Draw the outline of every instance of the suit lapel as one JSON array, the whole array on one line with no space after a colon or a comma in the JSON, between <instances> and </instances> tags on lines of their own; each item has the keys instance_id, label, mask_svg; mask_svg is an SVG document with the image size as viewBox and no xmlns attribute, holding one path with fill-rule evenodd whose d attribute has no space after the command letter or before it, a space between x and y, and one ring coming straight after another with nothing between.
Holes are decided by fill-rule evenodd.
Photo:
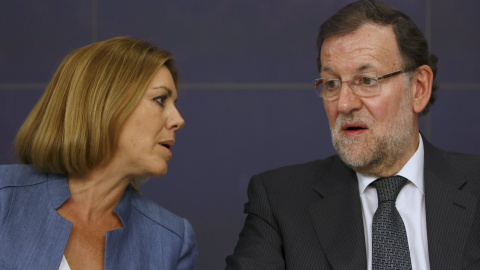
<instances>
[{"instance_id":1,"label":"suit lapel","mask_svg":"<svg viewBox=\"0 0 480 270\"><path fill-rule=\"evenodd\" d=\"M315 230L324 251L326 257L334 269L367 269L364 229L357 179L355 173L337 158L333 162L331 168L317 185L316 184L315 189L319 194L323 198L311 206L310 212Z\"/></svg>"},{"instance_id":2,"label":"suit lapel","mask_svg":"<svg viewBox=\"0 0 480 270\"><path fill-rule=\"evenodd\" d=\"M465 191L461 188L468 182L463 177L459 169L454 167L445 152L439 150L435 148L424 139L425 151L425 166L424 170L425 192L426 215L428 244L429 256L431 269L460 269L462 256L466 244L468 232L470 231L477 203L476 198Z\"/></svg>"}]
</instances>

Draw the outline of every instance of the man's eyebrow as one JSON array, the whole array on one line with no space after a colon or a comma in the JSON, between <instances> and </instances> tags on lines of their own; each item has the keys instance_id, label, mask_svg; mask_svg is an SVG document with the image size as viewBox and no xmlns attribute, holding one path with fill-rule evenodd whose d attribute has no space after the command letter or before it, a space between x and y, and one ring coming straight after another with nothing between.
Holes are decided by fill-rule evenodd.
<instances>
[{"instance_id":1,"label":"man's eyebrow","mask_svg":"<svg viewBox=\"0 0 480 270\"><path fill-rule=\"evenodd\" d=\"M374 67L373 65L369 64L365 64L363 65L358 68L357 67L357 72L361 72L369 69L373 69Z\"/></svg>"},{"instance_id":2,"label":"man's eyebrow","mask_svg":"<svg viewBox=\"0 0 480 270\"><path fill-rule=\"evenodd\" d=\"M167 91L169 97L171 97L173 92L172 90L165 86L155 86L157 87L153 87L153 89L163 89Z\"/></svg>"},{"instance_id":3,"label":"man's eyebrow","mask_svg":"<svg viewBox=\"0 0 480 270\"><path fill-rule=\"evenodd\" d=\"M328 66L324 66L321 68L320 75L321 77L323 73L325 73L336 76L337 75L338 75L334 70L332 67Z\"/></svg>"},{"instance_id":4,"label":"man's eyebrow","mask_svg":"<svg viewBox=\"0 0 480 270\"><path fill-rule=\"evenodd\" d=\"M330 72L334 70L330 67L328 66L323 66L321 69L322 72Z\"/></svg>"},{"instance_id":5,"label":"man's eyebrow","mask_svg":"<svg viewBox=\"0 0 480 270\"><path fill-rule=\"evenodd\" d=\"M364 64L356 69L356 72L359 73L365 71L365 70L374 69L374 66L370 64ZM335 72L332 67L328 66L324 66L321 68L321 72L334 73L336 73Z\"/></svg>"}]
</instances>

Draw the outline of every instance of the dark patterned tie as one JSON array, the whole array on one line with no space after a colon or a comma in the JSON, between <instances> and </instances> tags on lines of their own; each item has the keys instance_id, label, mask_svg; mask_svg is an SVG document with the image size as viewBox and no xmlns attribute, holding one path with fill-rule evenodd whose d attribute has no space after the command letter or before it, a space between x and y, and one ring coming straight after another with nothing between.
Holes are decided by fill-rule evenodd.
<instances>
[{"instance_id":1,"label":"dark patterned tie","mask_svg":"<svg viewBox=\"0 0 480 270\"><path fill-rule=\"evenodd\" d=\"M380 178L371 184L376 187L378 199L378 208L373 217L372 232L372 270L412 269L409 249L405 226L402 219L395 206L396 199L400 191L408 180L400 176L394 176L386 178Z\"/></svg>"}]
</instances>

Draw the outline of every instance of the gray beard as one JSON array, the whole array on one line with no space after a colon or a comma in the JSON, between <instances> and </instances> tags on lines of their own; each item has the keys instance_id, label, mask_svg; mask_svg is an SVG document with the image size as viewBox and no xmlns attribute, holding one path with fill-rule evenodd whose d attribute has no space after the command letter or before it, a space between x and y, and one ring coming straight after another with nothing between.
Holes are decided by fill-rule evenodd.
<instances>
[{"instance_id":1,"label":"gray beard","mask_svg":"<svg viewBox=\"0 0 480 270\"><path fill-rule=\"evenodd\" d=\"M373 119L366 117L361 117L360 113L355 112L345 115L340 115L337 119L335 128L331 128L332 142L339 156L344 163L356 171L366 175L377 175L382 168L388 168L394 166L398 159L407 149L412 137L414 131L413 112L409 104L408 95L408 89L406 89L401 101L400 107L395 119L384 133L385 134L374 135L373 143L366 149L361 149L357 138L344 138L340 127L347 122L353 122L362 123L369 127L374 127ZM359 156L355 156L350 152L361 152L363 153Z\"/></svg>"}]
</instances>

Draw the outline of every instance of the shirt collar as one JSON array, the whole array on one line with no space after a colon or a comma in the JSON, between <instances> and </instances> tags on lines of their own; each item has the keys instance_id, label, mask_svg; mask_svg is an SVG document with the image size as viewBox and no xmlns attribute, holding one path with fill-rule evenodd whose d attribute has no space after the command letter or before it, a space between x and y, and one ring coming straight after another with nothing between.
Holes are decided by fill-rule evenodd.
<instances>
[{"instance_id":1,"label":"shirt collar","mask_svg":"<svg viewBox=\"0 0 480 270\"><path fill-rule=\"evenodd\" d=\"M400 171L396 175L402 176L406 178L410 181L424 194L424 183L423 179L424 159L424 148L422 136L420 134L419 145L417 150ZM374 176L367 176L357 172L356 171L359 187L360 196L370 184L378 178Z\"/></svg>"}]
</instances>

